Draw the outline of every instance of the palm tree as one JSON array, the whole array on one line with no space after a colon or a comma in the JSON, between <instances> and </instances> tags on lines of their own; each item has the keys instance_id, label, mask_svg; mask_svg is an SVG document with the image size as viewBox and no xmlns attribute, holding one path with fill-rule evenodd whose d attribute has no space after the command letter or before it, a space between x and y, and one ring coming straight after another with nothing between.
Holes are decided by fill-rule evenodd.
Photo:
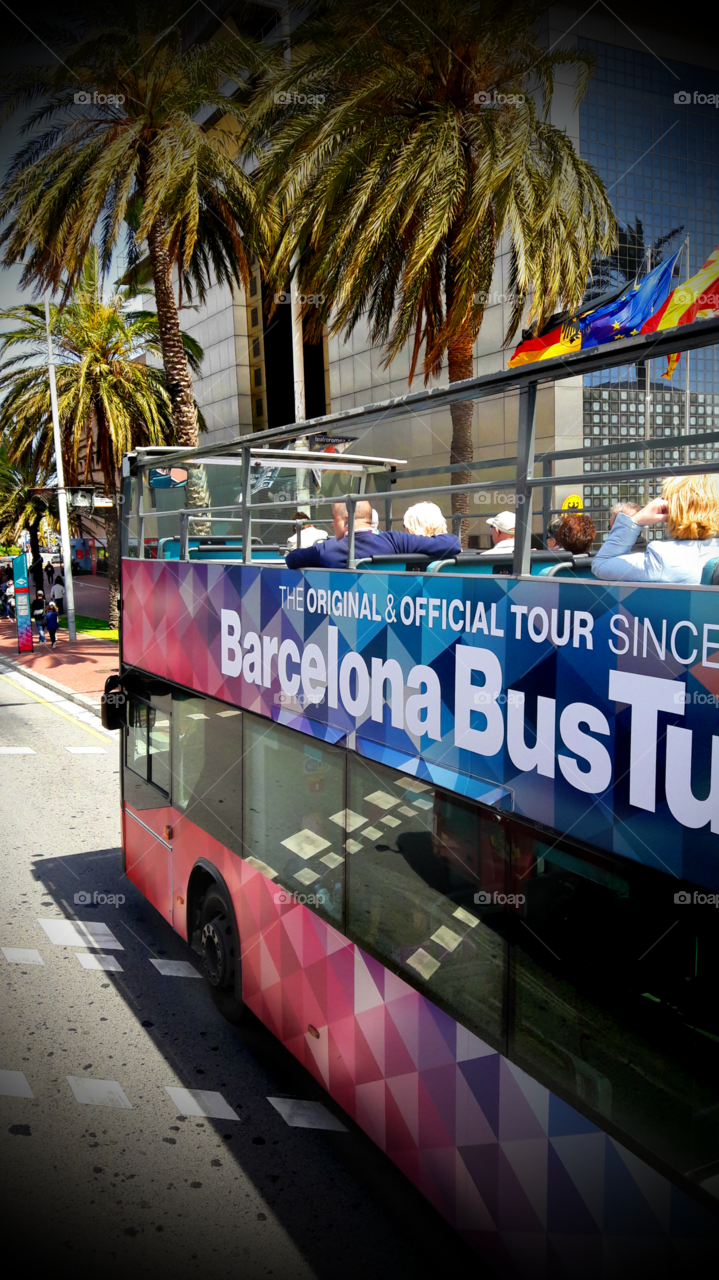
<instances>
[{"instance_id":1,"label":"palm tree","mask_svg":"<svg viewBox=\"0 0 719 1280\"><path fill-rule=\"evenodd\" d=\"M564 63L577 73L578 98L586 85L592 61L580 53L544 49L531 26L549 6L546 0L499 4L481 0L425 0L388 6L383 0L341 0L314 5L315 13L295 34L289 66L279 56L264 78L254 106L256 155L261 159L262 190L279 200L284 224L270 269L282 288L296 262L301 293L325 296L325 306L306 311L307 336L317 338L326 322L331 332L348 336L364 313L368 316L372 341L386 346L386 366L413 337L410 383L421 358L426 382L447 363L450 383L472 376L474 343L481 326L499 246L510 248L513 303L506 341L515 333L529 300L529 319L541 325L562 302L569 307L582 301L594 252L610 252L614 238L614 215L600 178L577 154L568 135L547 121L555 68ZM472 402L452 405L452 463L472 460ZM467 495L454 495L453 510L467 514ZM452 476L456 484L472 478L463 469Z\"/></svg>"},{"instance_id":2,"label":"palm tree","mask_svg":"<svg viewBox=\"0 0 719 1280\"><path fill-rule=\"evenodd\" d=\"M91 483L96 469L102 474L106 494L117 500L117 474L123 454L139 445L176 443L171 400L164 370L144 363L143 357L161 355L161 336L157 314L145 311L125 312L126 300L120 293L104 301L98 251L92 247L76 285L64 307L51 306L51 327L56 365L57 397L67 484ZM50 393L46 362L45 316L43 307L31 303L0 312L0 319L14 326L0 334L0 426L11 460L24 455L29 448L36 450L39 461L49 471L54 459ZM116 500L111 508L103 508L107 539L111 625L117 625L116 602L119 578L118 506ZM196 341L181 334L189 366L198 371L203 353Z\"/></svg>"},{"instance_id":3,"label":"palm tree","mask_svg":"<svg viewBox=\"0 0 719 1280\"><path fill-rule=\"evenodd\" d=\"M3 266L24 262L21 284L62 290L66 301L79 279L94 236L99 238L102 271L107 269L124 226L131 260L136 262L143 244L149 253L163 358L177 444L197 445L198 421L190 369L171 278L175 267L185 288L204 296L212 270L219 281L249 284L249 258L269 227L248 175L235 160L243 119L242 89L229 99L222 90L228 83L243 84L243 67L257 55L250 42L226 38L186 49L178 20L183 9L165 0L98 0L79 37L69 27L65 47L53 46L57 57L52 62L19 69L4 79L0 94L0 111L7 115L31 107L23 129L31 136L12 160L0 196L0 218L6 225L0 239ZM196 118L203 107L220 113L223 122L206 130ZM203 505L201 477L192 472L187 491L199 485L199 505Z\"/></svg>"},{"instance_id":4,"label":"palm tree","mask_svg":"<svg viewBox=\"0 0 719 1280\"><path fill-rule=\"evenodd\" d=\"M683 225L678 225L665 234L656 238L647 245L642 221L635 215L634 224L618 224L616 248L609 254L595 259L592 265L592 277L586 297L587 302L616 286L636 279L644 269L650 269L647 257L647 249L651 250L651 268L658 266L663 259L664 251L674 238L685 230Z\"/></svg>"},{"instance_id":5,"label":"palm tree","mask_svg":"<svg viewBox=\"0 0 719 1280\"><path fill-rule=\"evenodd\" d=\"M43 569L40 548L40 529L42 522L50 513L51 505L50 495L42 492L54 483L54 474L44 461L39 443L31 444L11 461L7 444L4 440L0 449L0 541L15 542L23 531L28 531L32 556L32 573L37 591L43 588Z\"/></svg>"}]
</instances>

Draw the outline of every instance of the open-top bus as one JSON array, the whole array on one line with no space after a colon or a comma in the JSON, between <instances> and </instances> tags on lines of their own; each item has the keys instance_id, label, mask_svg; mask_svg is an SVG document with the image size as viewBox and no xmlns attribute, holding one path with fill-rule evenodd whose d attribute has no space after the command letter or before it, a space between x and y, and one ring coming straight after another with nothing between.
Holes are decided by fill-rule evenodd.
<instances>
[{"instance_id":1,"label":"open-top bus","mask_svg":"<svg viewBox=\"0 0 719 1280\"><path fill-rule=\"evenodd\" d=\"M401 460L269 452L263 447L347 427L347 414L247 438L215 450L140 452L124 460L120 689L108 688L105 717L122 721L123 845L127 875L199 955L215 1002L230 1020L249 1007L499 1273L520 1276L619 1276L641 1263L659 1274L703 1274L719 1234L719 720L719 614L715 563L699 587L599 583L582 561L531 553L531 493L560 480L533 477L535 371L526 369L453 387L454 399L519 389L515 557L510 575L469 554L447 563L355 562L351 513L367 487L386 517L427 488L406 488ZM278 547L289 531L288 500L327 518L337 492L351 510L348 569L289 571ZM153 487L161 459L174 467L204 466L211 504L187 510L182 483ZM430 394L351 413L352 428L426 407ZM543 379L583 372L586 356L542 368ZM469 491L492 494L500 486L486 461ZM715 323L685 329L686 345L716 341ZM615 350L596 349L592 367L621 363ZM678 471L719 470L709 461L673 467ZM713 444L707 433L677 443Z\"/></svg>"}]
</instances>

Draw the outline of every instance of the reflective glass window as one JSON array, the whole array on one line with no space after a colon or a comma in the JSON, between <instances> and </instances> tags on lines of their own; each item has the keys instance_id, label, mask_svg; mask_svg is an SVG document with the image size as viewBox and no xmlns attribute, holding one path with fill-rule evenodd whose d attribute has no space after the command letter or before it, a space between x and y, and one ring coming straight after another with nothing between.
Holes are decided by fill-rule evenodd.
<instances>
[{"instance_id":1,"label":"reflective glass window","mask_svg":"<svg viewBox=\"0 0 719 1280\"><path fill-rule=\"evenodd\" d=\"M349 776L346 845L348 856L348 933L365 948L417 986L459 1020L494 1045L502 1044L504 1023L507 892L507 856L501 815L434 788L429 784L352 755L348 759Z\"/></svg>"},{"instance_id":2,"label":"reflective glass window","mask_svg":"<svg viewBox=\"0 0 719 1280\"><path fill-rule=\"evenodd\" d=\"M299 897L308 906L340 924L343 919L344 891L344 752L315 739L259 718L245 715L244 780L245 794L243 855L284 889Z\"/></svg>"},{"instance_id":3,"label":"reflective glass window","mask_svg":"<svg viewBox=\"0 0 719 1280\"><path fill-rule=\"evenodd\" d=\"M218 701L175 690L173 698L174 768L173 802L190 820L236 854L242 854L242 712Z\"/></svg>"}]
</instances>

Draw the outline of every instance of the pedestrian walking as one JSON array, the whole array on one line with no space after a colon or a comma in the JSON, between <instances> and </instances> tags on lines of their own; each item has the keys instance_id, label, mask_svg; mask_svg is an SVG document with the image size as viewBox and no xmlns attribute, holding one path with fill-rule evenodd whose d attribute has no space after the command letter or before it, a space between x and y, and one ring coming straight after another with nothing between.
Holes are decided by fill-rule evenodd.
<instances>
[{"instance_id":1,"label":"pedestrian walking","mask_svg":"<svg viewBox=\"0 0 719 1280\"><path fill-rule=\"evenodd\" d=\"M59 613L65 612L64 605L64 583L60 576L57 575L51 593L51 597L55 603Z\"/></svg>"},{"instance_id":2,"label":"pedestrian walking","mask_svg":"<svg viewBox=\"0 0 719 1280\"><path fill-rule=\"evenodd\" d=\"M45 569L45 573L47 577L48 581L48 587L52 587L53 581L53 569L51 560L46 563Z\"/></svg>"},{"instance_id":3,"label":"pedestrian walking","mask_svg":"<svg viewBox=\"0 0 719 1280\"><path fill-rule=\"evenodd\" d=\"M15 620L16 615L15 594L14 580L10 579L7 583L6 588L5 595L7 606L7 615L11 620Z\"/></svg>"},{"instance_id":4,"label":"pedestrian walking","mask_svg":"<svg viewBox=\"0 0 719 1280\"><path fill-rule=\"evenodd\" d=\"M36 624L38 636L41 642L45 644L45 631L46 603L43 591L38 591L36 598L33 601L31 607L31 613Z\"/></svg>"},{"instance_id":5,"label":"pedestrian walking","mask_svg":"<svg viewBox=\"0 0 719 1280\"><path fill-rule=\"evenodd\" d=\"M52 649L54 649L56 642L59 619L57 606L54 601L50 600L47 604L45 618L48 633Z\"/></svg>"}]
</instances>

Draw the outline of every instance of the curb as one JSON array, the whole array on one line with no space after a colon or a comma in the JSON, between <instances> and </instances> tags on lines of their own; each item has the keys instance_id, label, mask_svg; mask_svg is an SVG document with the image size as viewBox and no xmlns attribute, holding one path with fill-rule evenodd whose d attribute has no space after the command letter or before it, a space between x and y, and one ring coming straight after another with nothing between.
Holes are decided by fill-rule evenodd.
<instances>
[{"instance_id":1,"label":"curb","mask_svg":"<svg viewBox=\"0 0 719 1280\"><path fill-rule=\"evenodd\" d=\"M71 690L49 677L43 675L4 658L0 658L0 668L7 674L13 673L20 674L35 682L47 690L75 703L85 710L100 718L100 702L94 702L86 696Z\"/></svg>"}]
</instances>

